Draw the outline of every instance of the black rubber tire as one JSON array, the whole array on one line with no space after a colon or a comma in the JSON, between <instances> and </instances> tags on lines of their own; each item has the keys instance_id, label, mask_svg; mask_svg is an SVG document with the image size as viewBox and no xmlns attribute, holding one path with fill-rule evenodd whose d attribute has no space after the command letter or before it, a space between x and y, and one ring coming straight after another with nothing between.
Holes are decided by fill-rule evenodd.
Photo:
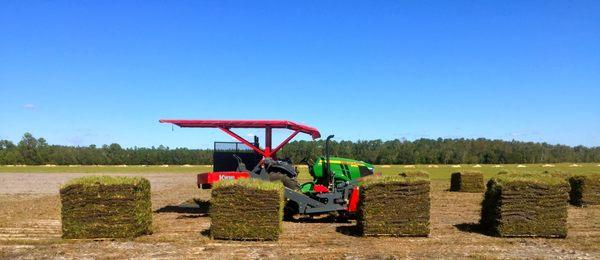
<instances>
[{"instance_id":1,"label":"black rubber tire","mask_svg":"<svg viewBox=\"0 0 600 260\"><path fill-rule=\"evenodd\" d=\"M299 184L298 183L295 179L293 179L286 175L279 172L273 172L269 173L269 181L273 182L276 181L280 181L284 186L293 190L299 190L300 188Z\"/></svg>"}]
</instances>

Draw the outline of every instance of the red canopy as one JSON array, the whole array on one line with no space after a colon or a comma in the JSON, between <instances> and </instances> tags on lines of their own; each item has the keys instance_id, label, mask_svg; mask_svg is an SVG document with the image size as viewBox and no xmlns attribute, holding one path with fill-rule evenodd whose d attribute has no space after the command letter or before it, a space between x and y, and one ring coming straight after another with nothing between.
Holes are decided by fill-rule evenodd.
<instances>
[{"instance_id":1,"label":"red canopy","mask_svg":"<svg viewBox=\"0 0 600 260\"><path fill-rule=\"evenodd\" d=\"M317 129L312 127L308 126L285 120L178 120L162 119L158 122L165 123L171 123L183 127L212 128L227 128L225 129L234 128L277 128L288 129L308 134L314 139L320 138L321 135Z\"/></svg>"}]
</instances>

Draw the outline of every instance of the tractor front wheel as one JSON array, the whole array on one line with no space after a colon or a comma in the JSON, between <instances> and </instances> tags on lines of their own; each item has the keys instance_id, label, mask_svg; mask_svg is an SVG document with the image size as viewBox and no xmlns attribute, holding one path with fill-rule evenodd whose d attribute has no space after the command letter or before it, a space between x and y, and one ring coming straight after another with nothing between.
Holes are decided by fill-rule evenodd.
<instances>
[{"instance_id":1,"label":"tractor front wheel","mask_svg":"<svg viewBox=\"0 0 600 260\"><path fill-rule=\"evenodd\" d=\"M269 181L273 182L276 181L280 181L284 186L293 190L299 190L300 187L297 181L282 173L278 172L272 172L270 173L269 174Z\"/></svg>"}]
</instances>

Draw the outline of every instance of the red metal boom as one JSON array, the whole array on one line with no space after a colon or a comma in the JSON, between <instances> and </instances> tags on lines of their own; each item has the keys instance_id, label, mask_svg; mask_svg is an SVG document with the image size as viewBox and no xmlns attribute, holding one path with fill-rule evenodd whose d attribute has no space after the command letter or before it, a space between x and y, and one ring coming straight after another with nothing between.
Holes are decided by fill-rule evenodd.
<instances>
[{"instance_id":1,"label":"red metal boom","mask_svg":"<svg viewBox=\"0 0 600 260\"><path fill-rule=\"evenodd\" d=\"M177 120L161 119L159 123L171 123L181 127L212 128L218 128L265 157L272 157L284 146L299 133L304 133L310 135L314 140L321 136L318 130L315 128L285 120ZM262 150L230 130L232 128L265 128L265 149ZM272 149L272 129L289 129L294 131L291 135L284 140L281 144Z\"/></svg>"}]
</instances>

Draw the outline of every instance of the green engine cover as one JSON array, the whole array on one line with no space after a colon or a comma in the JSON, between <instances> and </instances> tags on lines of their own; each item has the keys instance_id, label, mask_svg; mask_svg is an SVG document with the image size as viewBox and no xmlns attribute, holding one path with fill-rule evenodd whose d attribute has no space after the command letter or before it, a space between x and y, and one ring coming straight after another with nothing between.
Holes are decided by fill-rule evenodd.
<instances>
[{"instance_id":1,"label":"green engine cover","mask_svg":"<svg viewBox=\"0 0 600 260\"><path fill-rule=\"evenodd\" d=\"M365 162L351 159L336 157L330 157L330 166L331 170L334 174L334 178L335 182L339 182L352 181L365 176L373 174L374 170L373 165ZM327 163L325 157L318 157L314 164L309 168L309 172L315 181L306 183L301 186L302 192L311 192L314 184L328 185L328 177L324 171L324 167Z\"/></svg>"}]
</instances>

